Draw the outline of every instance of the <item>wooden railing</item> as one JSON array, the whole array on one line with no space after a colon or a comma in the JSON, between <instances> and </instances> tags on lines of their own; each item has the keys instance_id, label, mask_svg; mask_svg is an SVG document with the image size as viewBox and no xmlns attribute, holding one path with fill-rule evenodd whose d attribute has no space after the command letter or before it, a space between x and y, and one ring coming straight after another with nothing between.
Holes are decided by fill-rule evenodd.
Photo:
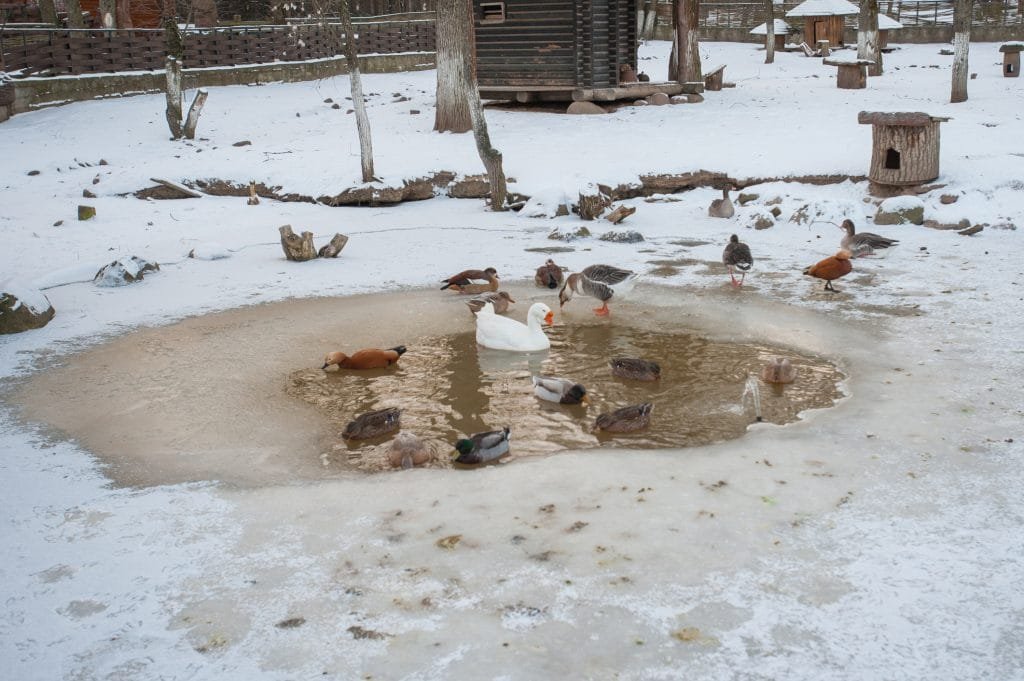
<instances>
[{"instance_id":1,"label":"wooden railing","mask_svg":"<svg viewBox=\"0 0 1024 681\"><path fill-rule=\"evenodd\" d=\"M0 46L5 70L13 76L68 75L163 69L166 53L163 31L149 29L125 30L6 29L0 35ZM338 24L304 24L184 30L184 68L221 67L287 61L302 61L341 55L344 35ZM384 54L433 51L435 47L434 21L356 23L356 42L360 54Z\"/></svg>"}]
</instances>

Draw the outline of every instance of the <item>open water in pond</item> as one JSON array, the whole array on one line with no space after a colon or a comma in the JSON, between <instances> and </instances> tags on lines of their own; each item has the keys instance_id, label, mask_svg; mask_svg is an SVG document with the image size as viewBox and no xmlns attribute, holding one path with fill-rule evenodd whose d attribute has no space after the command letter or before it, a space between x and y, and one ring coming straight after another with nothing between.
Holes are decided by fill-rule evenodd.
<instances>
[{"instance_id":1,"label":"open water in pond","mask_svg":"<svg viewBox=\"0 0 1024 681\"><path fill-rule=\"evenodd\" d=\"M555 325L547 329L553 348L530 355L480 349L475 343L475 323L461 296L435 290L287 301L189 318L166 326L132 331L74 354L49 357L45 368L22 381L10 394L25 419L48 426L54 436L71 438L96 455L115 483L131 486L217 480L240 487L315 481L388 467L389 437L349 444L340 438L346 424L358 414L390 405L402 408L402 429L426 440L434 451L433 467L452 466L453 441L468 434L509 426L513 435L510 459L594 447L677 448L738 437L754 419L752 404L740 405L748 376L777 354L789 357L800 372L795 383L780 388L760 384L763 415L766 422L792 422L801 410L830 407L841 395L837 383L845 377L821 356L759 342L719 342L706 339L733 336L731 314L755 330L758 339L776 334L793 342L803 331L782 309L764 313L760 305L738 314L734 308L723 320L704 323L702 334L691 333L705 316L697 307L680 305L678 291L649 286L632 302L619 305L609 319L596 319L587 304L575 302L556 312ZM404 344L408 349L396 368L368 372L324 372L320 368L325 352ZM649 429L630 435L605 436L591 432L597 414L634 403L653 402L654 410ZM592 404L589 407L556 405L533 397L531 373L567 377L586 385ZM612 376L607 361L619 355L657 360L663 377L656 383L626 381ZM532 300L545 300L557 309L553 293L528 286L510 286L516 302L508 316L522 321ZM741 320L757 310L757 325Z\"/></svg>"},{"instance_id":2,"label":"open water in pond","mask_svg":"<svg viewBox=\"0 0 1024 681\"><path fill-rule=\"evenodd\" d=\"M468 434L511 427L510 458L597 447L664 448L700 445L739 437L755 418L752 401L742 399L747 378L780 353L778 348L752 343L715 342L692 334L596 324L573 324L548 328L553 347L547 352L525 354L491 350L477 346L474 332L426 338L409 347L396 368L367 371L324 371L305 369L292 373L287 392L321 409L340 435L348 421L365 412L391 406L402 408L402 429L429 441L435 453L433 466L450 466L453 441ZM799 373L794 383L781 386L761 384L762 419L779 424L794 421L802 410L832 406L841 395L836 384L843 376L823 359L786 352ZM388 467L385 451L390 435L375 439L344 442L339 437L328 459L331 466L350 464L368 471ZM645 401L655 404L649 428L625 435L593 432L596 415ZM562 405L535 398L530 375L567 377L586 386L591 405ZM611 375L609 359L622 356L656 360L662 369L661 380L649 382L624 379Z\"/></svg>"}]
</instances>

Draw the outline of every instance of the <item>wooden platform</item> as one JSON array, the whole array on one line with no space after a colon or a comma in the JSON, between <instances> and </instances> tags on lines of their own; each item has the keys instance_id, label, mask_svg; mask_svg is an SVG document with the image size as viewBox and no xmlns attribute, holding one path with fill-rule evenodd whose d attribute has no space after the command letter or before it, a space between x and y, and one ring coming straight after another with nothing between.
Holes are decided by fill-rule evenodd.
<instances>
[{"instance_id":1,"label":"wooden platform","mask_svg":"<svg viewBox=\"0 0 1024 681\"><path fill-rule=\"evenodd\" d=\"M639 82L604 88L569 88L557 86L542 87L490 86L479 87L481 99L515 101L521 103L539 102L580 101L609 102L624 100L642 99L656 93L663 93L670 96L682 94L695 94L704 92L705 86L703 82L689 82L685 83L669 82L654 83L650 82Z\"/></svg>"}]
</instances>

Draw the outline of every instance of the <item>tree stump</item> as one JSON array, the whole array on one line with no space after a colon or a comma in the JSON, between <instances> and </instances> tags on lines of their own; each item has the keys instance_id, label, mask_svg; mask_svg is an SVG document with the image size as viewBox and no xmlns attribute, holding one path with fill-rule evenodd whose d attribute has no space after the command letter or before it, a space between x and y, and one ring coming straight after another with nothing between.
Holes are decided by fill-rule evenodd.
<instances>
[{"instance_id":1,"label":"tree stump","mask_svg":"<svg viewBox=\"0 0 1024 681\"><path fill-rule=\"evenodd\" d=\"M254 205L259 205L260 202L257 194L255 181L250 181L249 186L249 195L248 199L247 204L251 206Z\"/></svg>"},{"instance_id":2,"label":"tree stump","mask_svg":"<svg viewBox=\"0 0 1024 681\"><path fill-rule=\"evenodd\" d=\"M606 209L611 205L612 199L607 194L599 190L594 194L579 194L578 211L581 218L585 220L595 220Z\"/></svg>"},{"instance_id":3,"label":"tree stump","mask_svg":"<svg viewBox=\"0 0 1024 681\"><path fill-rule=\"evenodd\" d=\"M290 224L279 227L281 238L281 244L286 257L288 260L301 262L315 259L318 255L313 242L313 236L312 232L306 231L302 232L301 236L295 235Z\"/></svg>"},{"instance_id":4,"label":"tree stump","mask_svg":"<svg viewBox=\"0 0 1024 681\"><path fill-rule=\"evenodd\" d=\"M324 258L336 258L347 243L348 237L340 233L336 233L329 243L319 249L318 256Z\"/></svg>"}]
</instances>

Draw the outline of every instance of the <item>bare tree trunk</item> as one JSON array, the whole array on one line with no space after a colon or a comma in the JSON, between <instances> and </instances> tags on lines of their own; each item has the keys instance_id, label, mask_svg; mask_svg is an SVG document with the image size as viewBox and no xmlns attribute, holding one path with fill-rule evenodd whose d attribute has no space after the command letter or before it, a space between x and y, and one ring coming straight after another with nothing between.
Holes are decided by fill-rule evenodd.
<instances>
[{"instance_id":1,"label":"bare tree trunk","mask_svg":"<svg viewBox=\"0 0 1024 681\"><path fill-rule=\"evenodd\" d=\"M165 46L165 50L168 57L173 57L180 62L184 59L184 50L183 39L175 17L172 15L167 16L162 19L164 34Z\"/></svg>"},{"instance_id":2,"label":"bare tree trunk","mask_svg":"<svg viewBox=\"0 0 1024 681\"><path fill-rule=\"evenodd\" d=\"M438 1L438 23L449 23L454 29L465 48L462 52L464 61L458 71L463 81L457 87L467 98L473 132L478 152L487 173L490 191L490 208L495 211L506 211L507 182L503 171L502 154L493 147L490 140L483 108L475 80L475 34L473 26L472 0L455 0L450 4L448 0ZM448 16L441 13L441 5L452 12Z\"/></svg>"},{"instance_id":3,"label":"bare tree trunk","mask_svg":"<svg viewBox=\"0 0 1024 681\"><path fill-rule=\"evenodd\" d=\"M469 92L464 89L465 82L474 83L473 74L464 72L472 63L472 48L458 27L449 19L455 15L464 0L437 0L436 17L436 53L437 75L434 131L462 133L470 130L473 126L469 104L470 100Z\"/></svg>"},{"instance_id":4,"label":"bare tree trunk","mask_svg":"<svg viewBox=\"0 0 1024 681\"><path fill-rule=\"evenodd\" d=\"M349 9L349 0L340 0L339 7L339 16L345 36L345 52L346 60L349 71L351 91L360 146L362 178L363 183L375 181L371 130L361 84L361 76L358 58L358 49L355 37L355 33Z\"/></svg>"},{"instance_id":5,"label":"bare tree trunk","mask_svg":"<svg viewBox=\"0 0 1024 681\"><path fill-rule=\"evenodd\" d=\"M672 42L669 59L667 80L672 81L677 81L679 74L679 66L678 53L677 49L679 44L678 35L678 24L679 4L678 0L673 0L672 7Z\"/></svg>"},{"instance_id":6,"label":"bare tree trunk","mask_svg":"<svg viewBox=\"0 0 1024 681\"><path fill-rule=\"evenodd\" d=\"M99 0L98 10L100 15L99 18L99 23L102 28L116 28L117 11L115 0Z\"/></svg>"},{"instance_id":7,"label":"bare tree trunk","mask_svg":"<svg viewBox=\"0 0 1024 681\"><path fill-rule=\"evenodd\" d=\"M765 63L770 64L774 63L775 42L774 21L774 5L773 0L764 0L766 21L766 42L765 46L766 52Z\"/></svg>"},{"instance_id":8,"label":"bare tree trunk","mask_svg":"<svg viewBox=\"0 0 1024 681\"><path fill-rule=\"evenodd\" d=\"M57 20L56 9L54 0L39 0L38 4L40 13L40 19L42 23L52 25L57 25Z\"/></svg>"},{"instance_id":9,"label":"bare tree trunk","mask_svg":"<svg viewBox=\"0 0 1024 681\"><path fill-rule=\"evenodd\" d=\"M866 59L874 61L874 64L868 67L868 76L881 76L883 71L882 54L880 48L878 22L878 0L861 0L860 7L858 29L858 59Z\"/></svg>"},{"instance_id":10,"label":"bare tree trunk","mask_svg":"<svg viewBox=\"0 0 1024 681\"><path fill-rule=\"evenodd\" d=\"M116 21L118 28L123 29L133 28L133 23L131 15L131 0L116 0Z\"/></svg>"},{"instance_id":11,"label":"bare tree trunk","mask_svg":"<svg viewBox=\"0 0 1024 681\"><path fill-rule=\"evenodd\" d=\"M675 0L677 6L674 45L678 63L678 71L676 79L679 82L698 82L702 81L699 47L699 0Z\"/></svg>"},{"instance_id":12,"label":"bare tree trunk","mask_svg":"<svg viewBox=\"0 0 1024 681\"><path fill-rule=\"evenodd\" d=\"M73 29L80 29L84 28L84 23L80 0L66 0L66 6L68 17L68 28Z\"/></svg>"},{"instance_id":13,"label":"bare tree trunk","mask_svg":"<svg viewBox=\"0 0 1024 681\"><path fill-rule=\"evenodd\" d=\"M651 40L654 38L657 16L657 0L644 0L643 22L640 35L643 40Z\"/></svg>"},{"instance_id":14,"label":"bare tree trunk","mask_svg":"<svg viewBox=\"0 0 1024 681\"><path fill-rule=\"evenodd\" d=\"M203 89L199 89L190 107L183 131L184 135L187 139L195 139L195 132L197 127L200 114L208 96L207 90Z\"/></svg>"},{"instance_id":15,"label":"bare tree trunk","mask_svg":"<svg viewBox=\"0 0 1024 681\"><path fill-rule=\"evenodd\" d=\"M218 22L218 14L215 0L192 0L192 6L194 14L195 27L215 27Z\"/></svg>"},{"instance_id":16,"label":"bare tree trunk","mask_svg":"<svg viewBox=\"0 0 1024 681\"><path fill-rule=\"evenodd\" d=\"M182 82L182 75L181 64L176 58L168 56L165 62L166 76L166 108L165 115L173 139L180 139L182 135L182 94L181 90Z\"/></svg>"},{"instance_id":17,"label":"bare tree trunk","mask_svg":"<svg viewBox=\"0 0 1024 681\"><path fill-rule=\"evenodd\" d=\"M968 83L968 57L973 0L955 0L953 24L954 32L954 55L952 73L951 96L950 103L957 103L967 101L968 97L967 87Z\"/></svg>"}]
</instances>

